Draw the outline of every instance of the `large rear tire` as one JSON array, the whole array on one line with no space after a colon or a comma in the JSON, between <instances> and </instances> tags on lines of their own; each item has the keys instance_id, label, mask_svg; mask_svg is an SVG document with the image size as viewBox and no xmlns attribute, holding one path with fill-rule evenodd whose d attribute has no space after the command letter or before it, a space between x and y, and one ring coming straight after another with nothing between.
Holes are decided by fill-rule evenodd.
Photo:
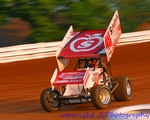
<instances>
[{"instance_id":1,"label":"large rear tire","mask_svg":"<svg viewBox=\"0 0 150 120\"><path fill-rule=\"evenodd\" d=\"M53 90L50 88L48 88L44 90L43 91L41 94L40 99L41 105L43 108L45 110L49 112L54 111L60 109L61 105L61 101L59 97L60 93L56 90L55 89Z\"/></svg>"},{"instance_id":2,"label":"large rear tire","mask_svg":"<svg viewBox=\"0 0 150 120\"><path fill-rule=\"evenodd\" d=\"M111 92L109 88L105 85L97 85L99 86L94 86L91 90L91 101L93 105L94 106L98 109L102 109L108 107L110 105L111 101Z\"/></svg>"},{"instance_id":3,"label":"large rear tire","mask_svg":"<svg viewBox=\"0 0 150 120\"><path fill-rule=\"evenodd\" d=\"M119 84L115 90L114 90L113 94L116 101L126 101L131 99L132 95L132 86L130 81L128 77L126 76L120 76L122 77L117 77L113 80L115 81L119 83Z\"/></svg>"}]
</instances>

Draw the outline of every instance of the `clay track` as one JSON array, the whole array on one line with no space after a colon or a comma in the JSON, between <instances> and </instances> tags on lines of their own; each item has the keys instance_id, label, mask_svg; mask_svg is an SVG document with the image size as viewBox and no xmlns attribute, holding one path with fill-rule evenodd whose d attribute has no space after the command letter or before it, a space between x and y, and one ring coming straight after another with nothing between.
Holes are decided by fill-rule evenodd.
<instances>
[{"instance_id":1,"label":"clay track","mask_svg":"<svg viewBox=\"0 0 150 120\"><path fill-rule=\"evenodd\" d=\"M83 104L71 105L62 106L60 110L55 112L48 113L43 110L40 104L39 99L41 93L44 88L50 87L49 81L55 68L57 66L54 56L53 58L49 58L33 60L28 61L16 62L4 64L0 64L0 120L40 120L65 120L66 118L60 116L67 114L80 114L81 116L87 114L94 114L97 120L104 119L96 117L101 113L106 114L106 112L119 107L133 105L142 104L146 104L150 103L150 41L149 43L135 44L122 47L116 47L115 51L111 60L111 65L113 76L128 75L132 83L133 89L133 96L132 100L125 102L119 102L113 101L109 107L103 110L98 110L90 103ZM85 120L92 119L89 115ZM72 61L71 66L76 62ZM79 116L78 119L82 119Z\"/></svg>"}]
</instances>

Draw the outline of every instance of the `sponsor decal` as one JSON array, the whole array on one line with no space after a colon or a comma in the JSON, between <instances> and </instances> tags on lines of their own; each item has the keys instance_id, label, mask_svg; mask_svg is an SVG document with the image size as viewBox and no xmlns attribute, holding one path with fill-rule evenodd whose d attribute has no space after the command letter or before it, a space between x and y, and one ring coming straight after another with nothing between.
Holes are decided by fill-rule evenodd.
<instances>
[{"instance_id":1,"label":"sponsor decal","mask_svg":"<svg viewBox=\"0 0 150 120\"><path fill-rule=\"evenodd\" d=\"M102 36L100 35L102 34L97 33L93 34L89 35L91 34L85 34L81 37L78 38L71 42L70 47L70 49L74 52L82 52L89 51L93 50L102 44L103 40Z\"/></svg>"},{"instance_id":2,"label":"sponsor decal","mask_svg":"<svg viewBox=\"0 0 150 120\"><path fill-rule=\"evenodd\" d=\"M84 76L85 72L63 72L65 73L60 73L58 77L58 79L82 79Z\"/></svg>"}]
</instances>

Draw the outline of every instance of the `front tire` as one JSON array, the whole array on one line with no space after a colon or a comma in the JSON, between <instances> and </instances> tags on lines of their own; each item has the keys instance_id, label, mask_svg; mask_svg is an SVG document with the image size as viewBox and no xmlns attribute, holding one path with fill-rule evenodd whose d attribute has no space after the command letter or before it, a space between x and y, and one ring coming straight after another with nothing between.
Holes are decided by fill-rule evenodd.
<instances>
[{"instance_id":1,"label":"front tire","mask_svg":"<svg viewBox=\"0 0 150 120\"><path fill-rule=\"evenodd\" d=\"M97 85L99 86L94 86L91 90L91 101L94 107L98 108L96 109L101 109L105 108L109 106L111 102L111 92L109 88L105 85Z\"/></svg>"},{"instance_id":2,"label":"front tire","mask_svg":"<svg viewBox=\"0 0 150 120\"><path fill-rule=\"evenodd\" d=\"M61 101L59 97L60 93L56 90L55 89L53 90L50 88L48 88L44 90L43 91L41 94L40 98L41 106L44 107L42 108L48 112L54 111L60 109L61 105Z\"/></svg>"},{"instance_id":3,"label":"front tire","mask_svg":"<svg viewBox=\"0 0 150 120\"><path fill-rule=\"evenodd\" d=\"M120 76L122 77L117 77L113 80L115 81L119 83L119 84L115 90L114 90L113 94L116 101L126 101L131 99L132 95L132 86L130 81L128 77L126 76Z\"/></svg>"}]
</instances>

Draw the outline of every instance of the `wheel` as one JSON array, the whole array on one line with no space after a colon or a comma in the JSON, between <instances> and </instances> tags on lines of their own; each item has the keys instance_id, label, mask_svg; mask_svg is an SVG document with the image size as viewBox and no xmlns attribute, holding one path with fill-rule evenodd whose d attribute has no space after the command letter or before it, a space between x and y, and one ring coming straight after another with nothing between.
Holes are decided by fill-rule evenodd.
<instances>
[{"instance_id":1,"label":"wheel","mask_svg":"<svg viewBox=\"0 0 150 120\"><path fill-rule=\"evenodd\" d=\"M105 85L97 85L99 86L94 86L91 90L91 101L94 106L98 109L101 109L109 106L111 102L111 92L109 88Z\"/></svg>"},{"instance_id":2,"label":"wheel","mask_svg":"<svg viewBox=\"0 0 150 120\"><path fill-rule=\"evenodd\" d=\"M128 77L126 76L120 76L122 77L117 77L113 80L115 81L119 83L119 84L115 90L114 90L113 94L116 101L126 101L131 99L132 95L132 88L131 83Z\"/></svg>"},{"instance_id":3,"label":"wheel","mask_svg":"<svg viewBox=\"0 0 150 120\"><path fill-rule=\"evenodd\" d=\"M59 97L60 93L56 90L54 88L53 92L51 88L48 88L44 90L43 91L41 94L40 99L41 105L43 108L45 110L49 112L54 111L60 109L61 105L61 101Z\"/></svg>"}]
</instances>

